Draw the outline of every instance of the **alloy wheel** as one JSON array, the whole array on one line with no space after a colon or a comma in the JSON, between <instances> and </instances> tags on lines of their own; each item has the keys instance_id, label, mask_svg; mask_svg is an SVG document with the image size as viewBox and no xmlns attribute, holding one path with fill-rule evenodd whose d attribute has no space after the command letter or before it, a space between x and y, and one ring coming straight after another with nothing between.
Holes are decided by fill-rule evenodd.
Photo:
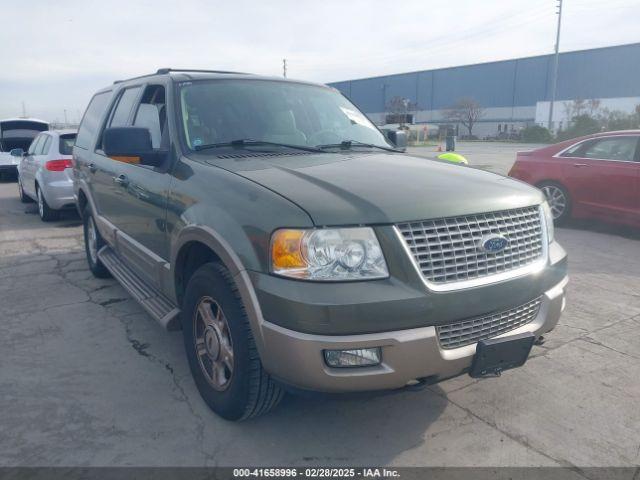
<instances>
[{"instance_id":1,"label":"alloy wheel","mask_svg":"<svg viewBox=\"0 0 640 480\"><path fill-rule=\"evenodd\" d=\"M210 385L217 391L225 391L229 386L233 375L234 355L230 331L227 319L220 305L210 297L204 297L200 299L194 314L193 327L196 355L202 372Z\"/></svg>"},{"instance_id":2,"label":"alloy wheel","mask_svg":"<svg viewBox=\"0 0 640 480\"><path fill-rule=\"evenodd\" d=\"M88 248L90 257L93 264L96 264L98 260L97 253L97 234L95 225L93 217L89 217L87 221L87 234Z\"/></svg>"},{"instance_id":3,"label":"alloy wheel","mask_svg":"<svg viewBox=\"0 0 640 480\"><path fill-rule=\"evenodd\" d=\"M41 218L44 218L44 201L43 196L40 189L37 190L38 206L38 211Z\"/></svg>"},{"instance_id":4,"label":"alloy wheel","mask_svg":"<svg viewBox=\"0 0 640 480\"><path fill-rule=\"evenodd\" d=\"M562 189L554 185L546 185L541 189L547 199L550 208L554 219L558 219L565 211L567 207L567 199L565 194Z\"/></svg>"}]
</instances>

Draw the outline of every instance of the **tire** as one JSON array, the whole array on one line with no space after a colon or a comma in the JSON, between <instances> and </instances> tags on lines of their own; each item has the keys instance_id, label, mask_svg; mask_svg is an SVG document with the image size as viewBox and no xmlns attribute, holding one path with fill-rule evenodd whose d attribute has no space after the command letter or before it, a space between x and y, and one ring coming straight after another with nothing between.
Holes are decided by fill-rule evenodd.
<instances>
[{"instance_id":1,"label":"tire","mask_svg":"<svg viewBox=\"0 0 640 480\"><path fill-rule=\"evenodd\" d=\"M20 200L23 203L32 203L33 201L30 197L25 194L23 190L21 180L19 176L18 177L18 192Z\"/></svg>"},{"instance_id":2,"label":"tire","mask_svg":"<svg viewBox=\"0 0 640 480\"><path fill-rule=\"evenodd\" d=\"M98 257L97 253L105 244L105 243L98 230L95 224L95 221L89 207L87 205L82 216L83 220L83 229L84 235L85 251L89 268L93 275L98 278L107 278L111 277L111 274Z\"/></svg>"},{"instance_id":3,"label":"tire","mask_svg":"<svg viewBox=\"0 0 640 480\"><path fill-rule=\"evenodd\" d=\"M182 306L182 321L185 350L193 377L200 394L211 410L227 420L243 420L266 413L276 406L283 396L283 390L262 367L247 315L236 286L229 271L220 263L207 263L200 267L189 280Z\"/></svg>"},{"instance_id":4,"label":"tire","mask_svg":"<svg viewBox=\"0 0 640 480\"><path fill-rule=\"evenodd\" d=\"M566 188L557 182L546 181L537 185L540 190L545 194L553 215L555 225L564 225L571 217L571 209L572 205L570 196Z\"/></svg>"},{"instance_id":5,"label":"tire","mask_svg":"<svg viewBox=\"0 0 640 480\"><path fill-rule=\"evenodd\" d=\"M48 222L57 220L59 218L60 212L49 207L40 188L36 184L36 193L37 197L38 211L40 218L43 222Z\"/></svg>"}]
</instances>

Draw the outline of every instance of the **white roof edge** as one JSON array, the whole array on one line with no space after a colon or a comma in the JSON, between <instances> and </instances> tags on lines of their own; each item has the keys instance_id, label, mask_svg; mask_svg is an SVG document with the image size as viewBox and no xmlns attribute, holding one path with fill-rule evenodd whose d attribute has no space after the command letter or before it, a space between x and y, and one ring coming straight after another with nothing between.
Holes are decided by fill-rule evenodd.
<instances>
[{"instance_id":1,"label":"white roof edge","mask_svg":"<svg viewBox=\"0 0 640 480\"><path fill-rule=\"evenodd\" d=\"M5 119L0 119L0 123L12 121L28 121L49 124L49 122L47 121L35 118L7 118Z\"/></svg>"}]
</instances>

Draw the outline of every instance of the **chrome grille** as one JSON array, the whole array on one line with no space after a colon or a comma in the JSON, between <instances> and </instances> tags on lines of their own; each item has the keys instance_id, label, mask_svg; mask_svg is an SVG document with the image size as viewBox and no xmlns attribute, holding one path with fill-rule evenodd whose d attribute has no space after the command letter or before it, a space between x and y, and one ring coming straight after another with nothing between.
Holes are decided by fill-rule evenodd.
<instances>
[{"instance_id":1,"label":"chrome grille","mask_svg":"<svg viewBox=\"0 0 640 480\"><path fill-rule=\"evenodd\" d=\"M503 312L488 315L465 320L461 322L438 326L436 328L440 344L445 349L449 349L456 348L475 343L482 339L494 337L506 332L517 328L530 322L537 316L541 303L541 297L539 297L525 304Z\"/></svg>"},{"instance_id":2,"label":"chrome grille","mask_svg":"<svg viewBox=\"0 0 640 480\"><path fill-rule=\"evenodd\" d=\"M494 212L403 223L396 225L414 257L425 279L435 284L445 284L480 278L530 265L543 255L543 245L541 217L538 205L522 208ZM485 252L480 247L481 239L488 234L498 234L507 238L509 242L505 249L496 253Z\"/></svg>"}]
</instances>

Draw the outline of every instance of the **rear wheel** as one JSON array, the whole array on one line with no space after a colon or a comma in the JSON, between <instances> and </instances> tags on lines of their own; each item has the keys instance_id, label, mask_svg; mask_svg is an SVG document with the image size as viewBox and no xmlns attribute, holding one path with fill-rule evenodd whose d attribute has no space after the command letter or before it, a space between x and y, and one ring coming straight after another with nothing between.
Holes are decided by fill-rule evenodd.
<instances>
[{"instance_id":1,"label":"rear wheel","mask_svg":"<svg viewBox=\"0 0 640 480\"><path fill-rule=\"evenodd\" d=\"M188 282L182 309L182 323L185 348L191 371L200 394L207 404L216 413L227 420L241 420L260 415L267 412L277 405L283 395L283 391L263 368L259 357L246 313L233 278L227 269L219 263L207 263L198 269Z\"/></svg>"},{"instance_id":2,"label":"rear wheel","mask_svg":"<svg viewBox=\"0 0 640 480\"><path fill-rule=\"evenodd\" d=\"M37 196L38 212L41 220L45 222L53 221L58 219L60 212L49 207L43 194L41 189L37 187L36 190Z\"/></svg>"},{"instance_id":3,"label":"rear wheel","mask_svg":"<svg viewBox=\"0 0 640 480\"><path fill-rule=\"evenodd\" d=\"M93 275L98 278L109 278L111 274L98 257L98 252L105 244L105 243L96 226L95 221L88 206L83 213L83 224L85 247L86 256L89 268Z\"/></svg>"},{"instance_id":4,"label":"rear wheel","mask_svg":"<svg viewBox=\"0 0 640 480\"><path fill-rule=\"evenodd\" d=\"M544 194L551 210L555 224L560 225L564 224L570 217L571 213L571 201L567 190L559 184L554 182L544 182L537 186L539 187Z\"/></svg>"}]
</instances>

